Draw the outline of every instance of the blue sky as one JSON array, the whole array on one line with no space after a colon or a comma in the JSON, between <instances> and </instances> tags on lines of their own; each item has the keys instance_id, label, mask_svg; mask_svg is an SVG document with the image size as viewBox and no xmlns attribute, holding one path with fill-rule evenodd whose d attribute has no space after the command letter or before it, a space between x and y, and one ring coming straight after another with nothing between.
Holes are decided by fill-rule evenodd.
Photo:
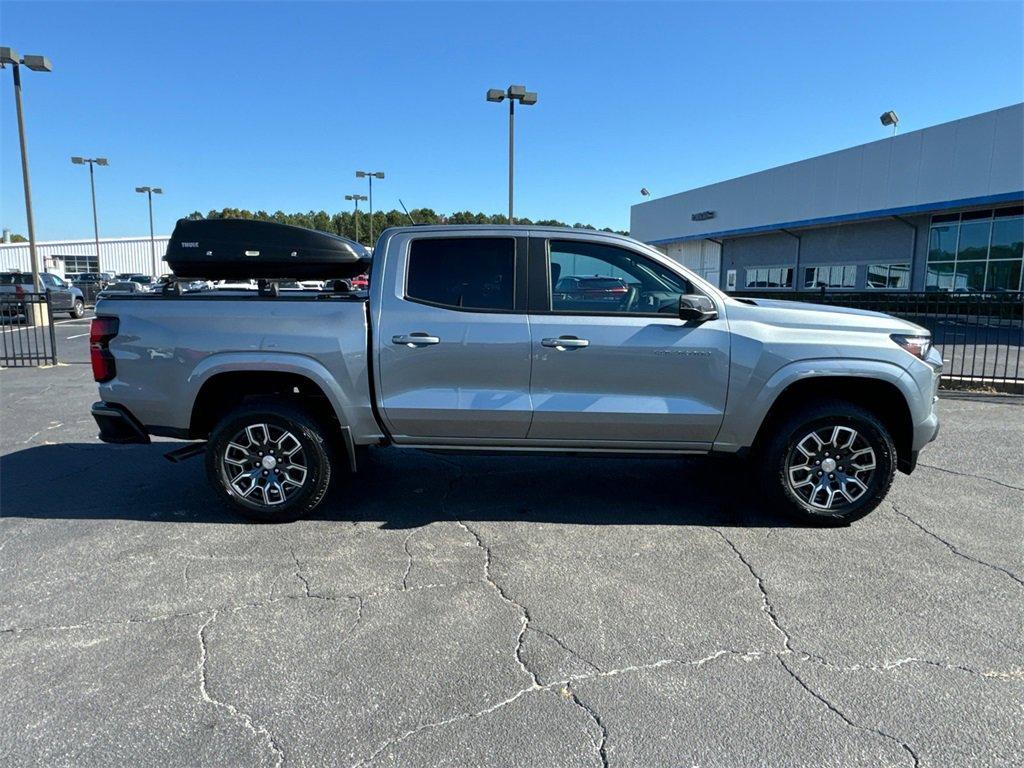
<instances>
[{"instance_id":1,"label":"blue sky","mask_svg":"<svg viewBox=\"0 0 1024 768\"><path fill-rule=\"evenodd\" d=\"M366 190L352 175L357 168L385 169L387 178L375 186L375 208L430 206L441 212L467 209L501 213L506 207L507 111L484 100L485 89L520 82L539 93L539 104L517 111L517 215L624 228L643 185L659 196L886 136L877 115L891 107L901 114L901 130L920 128L1024 100L1024 15L1021 3L584 4L110 3L3 2L0 8L1 42L24 53L48 54L55 68L51 74L23 73L38 238L91 237L92 227L86 168L70 164L70 155L107 155L112 165L97 170L101 235L124 236L148 232L144 197L133 192L135 185L163 186L167 193L157 201L157 230L168 232L179 215L227 206L269 210L343 209L343 195ZM0 198L2 226L26 232L10 72L0 72Z\"/></svg>"}]
</instances>

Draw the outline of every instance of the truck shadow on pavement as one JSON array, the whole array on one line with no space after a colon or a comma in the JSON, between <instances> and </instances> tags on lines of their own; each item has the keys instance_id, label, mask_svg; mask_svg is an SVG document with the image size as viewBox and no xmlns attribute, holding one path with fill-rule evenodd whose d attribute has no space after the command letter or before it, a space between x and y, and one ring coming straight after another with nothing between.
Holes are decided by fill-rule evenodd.
<instances>
[{"instance_id":1,"label":"truck shadow on pavement","mask_svg":"<svg viewBox=\"0 0 1024 768\"><path fill-rule=\"evenodd\" d=\"M381 527L405 529L445 520L512 521L598 525L739 525L752 527L788 525L786 520L763 509L757 498L751 469L739 460L692 458L611 458L544 456L435 455L416 450L371 449L355 475L344 474L337 477L327 498L310 519L381 523ZM236 523L239 519L221 505L208 485L201 456L175 465L163 459L163 454L185 443L163 442L145 446L119 446L96 443L73 443L35 446L0 457L0 511L3 517L46 519L96 519L191 523Z\"/></svg>"}]
</instances>

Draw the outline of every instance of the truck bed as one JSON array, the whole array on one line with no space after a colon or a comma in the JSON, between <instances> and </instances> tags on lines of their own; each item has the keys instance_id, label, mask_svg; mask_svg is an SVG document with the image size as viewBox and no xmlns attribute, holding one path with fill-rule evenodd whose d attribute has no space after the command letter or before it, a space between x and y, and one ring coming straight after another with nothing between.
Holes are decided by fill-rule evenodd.
<instances>
[{"instance_id":1,"label":"truck bed","mask_svg":"<svg viewBox=\"0 0 1024 768\"><path fill-rule=\"evenodd\" d=\"M371 408L368 360L368 303L365 294L335 294L312 291L286 291L275 297L241 289L177 295L140 294L106 297L97 305L97 316L116 316L119 320L118 336L109 345L117 366L117 378L100 386L101 399L111 404L130 400L133 415L151 434L189 437L192 409L204 384L223 371L292 372L315 381L361 442L371 442L381 434Z\"/></svg>"}]
</instances>

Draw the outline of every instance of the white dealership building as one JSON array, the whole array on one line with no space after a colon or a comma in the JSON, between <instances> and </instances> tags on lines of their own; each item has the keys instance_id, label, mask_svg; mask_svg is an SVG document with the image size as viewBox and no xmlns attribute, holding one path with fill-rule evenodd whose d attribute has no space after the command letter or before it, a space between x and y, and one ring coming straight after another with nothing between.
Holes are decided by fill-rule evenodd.
<instances>
[{"instance_id":1,"label":"white dealership building","mask_svg":"<svg viewBox=\"0 0 1024 768\"><path fill-rule=\"evenodd\" d=\"M99 239L99 259L95 239L50 241L37 241L37 253L40 270L70 277L83 273L103 271L117 273L152 274L153 250L156 255L156 270L159 275L168 271L162 259L166 251L169 235L157 235L152 244L149 235L140 237L104 238ZM31 271L29 244L25 242L0 244L0 271Z\"/></svg>"},{"instance_id":2,"label":"white dealership building","mask_svg":"<svg viewBox=\"0 0 1024 768\"><path fill-rule=\"evenodd\" d=\"M1024 104L1018 104L637 204L631 210L631 235L658 247L729 292L831 290L961 291L1021 291L1024 227Z\"/></svg>"}]
</instances>

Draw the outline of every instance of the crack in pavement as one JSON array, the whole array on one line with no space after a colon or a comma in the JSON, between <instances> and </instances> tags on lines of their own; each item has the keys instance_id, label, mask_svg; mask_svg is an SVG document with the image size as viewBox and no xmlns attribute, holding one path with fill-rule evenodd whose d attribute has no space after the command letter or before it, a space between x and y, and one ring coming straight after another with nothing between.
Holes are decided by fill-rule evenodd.
<instances>
[{"instance_id":1,"label":"crack in pavement","mask_svg":"<svg viewBox=\"0 0 1024 768\"><path fill-rule=\"evenodd\" d=\"M854 721L821 694L809 686L786 662L783 654L776 654L779 663L787 672L807 693L820 702L850 727L859 730L870 732L882 737L900 746L910 757L915 768L919 768L920 762L918 755L907 743L890 734L879 729L859 724Z\"/></svg>"},{"instance_id":2,"label":"crack in pavement","mask_svg":"<svg viewBox=\"0 0 1024 768\"><path fill-rule=\"evenodd\" d=\"M233 704L213 698L210 694L207 683L206 670L209 655L206 637L207 628L216 621L219 612L215 609L210 617L200 626L198 632L198 638L200 646L200 658L197 667L200 694L203 701L226 710L231 716L242 723L245 728L264 743L275 758L275 766L279 768L283 765L285 756L283 751L268 730L263 726L255 723L249 714L241 710Z\"/></svg>"},{"instance_id":3,"label":"crack in pavement","mask_svg":"<svg viewBox=\"0 0 1024 768\"><path fill-rule=\"evenodd\" d=\"M72 631L105 627L123 627L138 624L162 622L176 619L205 616L217 612L228 612L235 613L246 610L258 609L286 601L308 600L333 601L355 601L358 605L358 619L361 620L364 600L392 593L396 593L400 590L389 589L367 595L350 594L338 596L314 593L299 595L284 595L260 600L203 607L196 610L175 612L145 616L129 616L125 618L91 621L74 624L15 626L0 628L0 634L18 634L32 632L63 631ZM410 588L410 590L443 588L459 586L464 582L457 582L452 584L426 585Z\"/></svg>"},{"instance_id":4,"label":"crack in pavement","mask_svg":"<svg viewBox=\"0 0 1024 768\"><path fill-rule=\"evenodd\" d=\"M616 677L620 675L654 669L670 665L700 666L725 656L736 656L748 660L752 657L761 657L761 651L741 651L721 650L703 658L692 660L662 659L651 663L624 667L597 673L570 677L542 685L533 685L517 690L509 696L481 710L469 713L463 713L438 721L422 724L386 741L369 755L357 761L352 768L362 768L373 761L388 749L397 745L425 731L486 716L512 704L527 694L542 692L558 692L572 701L574 694L567 688L574 682ZM605 745L607 734L605 728L597 719L597 714L581 702L573 701L576 705L585 710L590 718L598 723L603 735L599 743L603 763L607 767Z\"/></svg>"},{"instance_id":5,"label":"crack in pavement","mask_svg":"<svg viewBox=\"0 0 1024 768\"><path fill-rule=\"evenodd\" d=\"M585 703L578 697L577 693L570 688L566 688L570 700L580 708L586 712L598 728L601 734L599 742L595 745L597 749L603 768L609 768L609 763L607 753L608 730L598 713L590 706Z\"/></svg>"},{"instance_id":6,"label":"crack in pavement","mask_svg":"<svg viewBox=\"0 0 1024 768\"><path fill-rule=\"evenodd\" d=\"M750 562L729 537L716 527L710 528L721 537L753 577L762 599L761 611L767 616L772 625L782 637L784 651L793 653L790 634L784 629L776 612L770 600L762 578L755 570Z\"/></svg>"},{"instance_id":7,"label":"crack in pavement","mask_svg":"<svg viewBox=\"0 0 1024 768\"><path fill-rule=\"evenodd\" d=\"M302 584L304 592L304 596L308 598L313 597L323 598L321 595L311 595L308 578L302 574L302 566L293 547L290 552L295 563L296 569L294 575Z\"/></svg>"},{"instance_id":8,"label":"crack in pavement","mask_svg":"<svg viewBox=\"0 0 1024 768\"><path fill-rule=\"evenodd\" d=\"M414 529L405 538L403 542L403 547L407 560L406 567L402 577L402 591L408 591L408 580L413 564L413 556L411 550L409 549L410 541L417 531L419 529Z\"/></svg>"},{"instance_id":9,"label":"crack in pavement","mask_svg":"<svg viewBox=\"0 0 1024 768\"><path fill-rule=\"evenodd\" d=\"M596 664L585 657L581 653L570 647L566 643L549 631L532 626L530 626L529 631L539 634L550 639L570 655L597 672L602 672L601 668Z\"/></svg>"},{"instance_id":10,"label":"crack in pavement","mask_svg":"<svg viewBox=\"0 0 1024 768\"><path fill-rule=\"evenodd\" d=\"M959 557L1002 573L1023 586L1024 586L1024 581L1012 572L1002 567L977 558L962 551L958 547L929 529L898 508L895 504L892 504L893 510L897 514L905 518L909 522L926 534L941 543L954 554Z\"/></svg>"},{"instance_id":11,"label":"crack in pavement","mask_svg":"<svg viewBox=\"0 0 1024 768\"><path fill-rule=\"evenodd\" d=\"M523 641L531 620L529 612L526 607L509 596L501 585L494 580L490 572L492 555L490 549L483 541L479 534L462 521L456 521L459 526L473 537L484 556L483 578L494 590L503 601L513 607L520 615L520 629L517 639L515 655L520 667L532 680L532 688L540 688L541 684L535 672L529 668L522 658Z\"/></svg>"},{"instance_id":12,"label":"crack in pavement","mask_svg":"<svg viewBox=\"0 0 1024 768\"><path fill-rule=\"evenodd\" d=\"M717 528L712 528L727 543L755 580L758 589L762 597L761 609L766 615L773 626L784 638L782 654L791 654L800 661L809 661L834 670L846 672L865 670L876 672L887 672L905 665L916 664L952 671L957 671L988 678L1018 679L1022 674L1021 669L1013 668L1006 670L982 670L965 666L915 657L908 657L879 664L870 663L849 665L837 664L821 655L797 646L792 637L784 627L769 597L762 577L758 574L749 561L729 538ZM989 566L1000 570L998 566ZM975 561L985 565L991 564ZM1017 578L1011 574L1011 578Z\"/></svg>"},{"instance_id":13,"label":"crack in pavement","mask_svg":"<svg viewBox=\"0 0 1024 768\"><path fill-rule=\"evenodd\" d=\"M1024 491L1024 487L1012 485L987 476L963 472L920 462L918 462L917 466L962 477L968 477L988 481L1012 490Z\"/></svg>"},{"instance_id":14,"label":"crack in pavement","mask_svg":"<svg viewBox=\"0 0 1024 768\"><path fill-rule=\"evenodd\" d=\"M1002 573L1020 585L1024 587L1024 580L1005 568L982 560L967 554L951 543L926 527L898 508L896 504L892 504L893 511L905 519L920 530L942 544L955 555L966 560Z\"/></svg>"},{"instance_id":15,"label":"crack in pavement","mask_svg":"<svg viewBox=\"0 0 1024 768\"><path fill-rule=\"evenodd\" d=\"M755 581L762 598L761 610L768 618L771 624L783 636L783 650L775 653L775 657L781 665L805 691L823 704L846 723L850 727L875 733L899 745L910 757L915 768L919 768L920 763L917 755L908 743L880 730L857 724L823 696L809 686L786 662L786 655L793 655L795 659L804 656L827 666L831 666L826 660L819 656L794 649L790 634L783 626L772 604L762 578L750 562L730 538L717 528L712 528L727 544L747 569Z\"/></svg>"}]
</instances>

